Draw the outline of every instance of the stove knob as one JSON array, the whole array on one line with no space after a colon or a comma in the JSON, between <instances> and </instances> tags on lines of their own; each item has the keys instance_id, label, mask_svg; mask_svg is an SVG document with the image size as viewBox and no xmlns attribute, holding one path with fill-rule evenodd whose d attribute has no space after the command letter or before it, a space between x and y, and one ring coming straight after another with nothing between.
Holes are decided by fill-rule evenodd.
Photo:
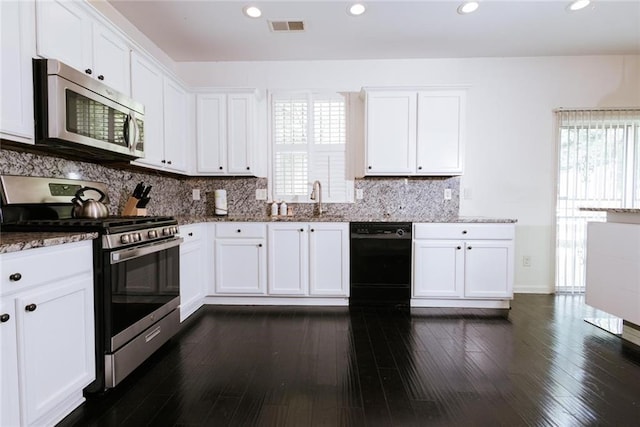
<instances>
[{"instance_id":1,"label":"stove knob","mask_svg":"<svg viewBox=\"0 0 640 427\"><path fill-rule=\"evenodd\" d=\"M122 244L126 244L130 243L130 239L128 234L127 236L126 234L121 236L120 240Z\"/></svg>"},{"instance_id":2,"label":"stove knob","mask_svg":"<svg viewBox=\"0 0 640 427\"><path fill-rule=\"evenodd\" d=\"M169 228L165 228L162 230L162 234L165 236L166 236L170 235L170 231Z\"/></svg>"},{"instance_id":3,"label":"stove knob","mask_svg":"<svg viewBox=\"0 0 640 427\"><path fill-rule=\"evenodd\" d=\"M176 226L172 227L173 231L174 234L178 234L179 230L178 231L178 227L174 227Z\"/></svg>"},{"instance_id":4,"label":"stove knob","mask_svg":"<svg viewBox=\"0 0 640 427\"><path fill-rule=\"evenodd\" d=\"M137 241L141 241L143 239L141 233L136 233Z\"/></svg>"},{"instance_id":5,"label":"stove knob","mask_svg":"<svg viewBox=\"0 0 640 427\"><path fill-rule=\"evenodd\" d=\"M156 230L150 230L148 233L148 237L151 238L155 238L157 237L157 233Z\"/></svg>"}]
</instances>

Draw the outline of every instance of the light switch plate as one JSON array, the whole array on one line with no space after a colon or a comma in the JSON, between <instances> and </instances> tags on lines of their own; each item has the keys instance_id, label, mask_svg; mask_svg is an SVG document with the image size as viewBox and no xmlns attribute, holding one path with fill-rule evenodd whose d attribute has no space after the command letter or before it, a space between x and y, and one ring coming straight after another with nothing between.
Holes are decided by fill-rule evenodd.
<instances>
[{"instance_id":1,"label":"light switch plate","mask_svg":"<svg viewBox=\"0 0 640 427\"><path fill-rule=\"evenodd\" d=\"M452 190L450 189L444 189L444 200L451 200L452 198Z\"/></svg>"},{"instance_id":2,"label":"light switch plate","mask_svg":"<svg viewBox=\"0 0 640 427\"><path fill-rule=\"evenodd\" d=\"M193 189L192 192L192 199L195 201L201 200L200 189Z\"/></svg>"},{"instance_id":3,"label":"light switch plate","mask_svg":"<svg viewBox=\"0 0 640 427\"><path fill-rule=\"evenodd\" d=\"M362 200L364 198L363 193L363 189L356 189L356 199L358 200Z\"/></svg>"},{"instance_id":4,"label":"light switch plate","mask_svg":"<svg viewBox=\"0 0 640 427\"><path fill-rule=\"evenodd\" d=\"M267 189L256 189L256 200L267 200Z\"/></svg>"}]
</instances>

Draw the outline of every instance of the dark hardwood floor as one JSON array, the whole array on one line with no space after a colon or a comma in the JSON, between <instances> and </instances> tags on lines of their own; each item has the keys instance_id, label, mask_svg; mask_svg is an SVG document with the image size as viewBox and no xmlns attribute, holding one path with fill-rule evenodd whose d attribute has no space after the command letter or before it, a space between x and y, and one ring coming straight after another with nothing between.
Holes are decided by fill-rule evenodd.
<instances>
[{"instance_id":1,"label":"dark hardwood floor","mask_svg":"<svg viewBox=\"0 0 640 427\"><path fill-rule=\"evenodd\" d=\"M443 310L394 310L334 308L205 306L185 324L181 332L119 386L101 398L89 400L61 422L60 426L140 426L144 425L255 426L573 426L637 426L640 422L640 358L635 347L628 348L621 339L582 320L596 315L579 296L516 295L508 318L483 313L447 312Z\"/></svg>"}]
</instances>

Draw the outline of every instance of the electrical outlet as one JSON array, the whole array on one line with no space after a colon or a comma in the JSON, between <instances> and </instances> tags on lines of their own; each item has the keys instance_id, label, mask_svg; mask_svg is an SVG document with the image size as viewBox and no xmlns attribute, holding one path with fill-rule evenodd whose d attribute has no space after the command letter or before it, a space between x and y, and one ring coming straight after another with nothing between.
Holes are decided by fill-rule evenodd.
<instances>
[{"instance_id":1,"label":"electrical outlet","mask_svg":"<svg viewBox=\"0 0 640 427\"><path fill-rule=\"evenodd\" d=\"M523 256L522 259L522 263L523 267L531 267L531 256Z\"/></svg>"},{"instance_id":2,"label":"electrical outlet","mask_svg":"<svg viewBox=\"0 0 640 427\"><path fill-rule=\"evenodd\" d=\"M452 198L452 190L450 189L444 189L444 200L451 200Z\"/></svg>"},{"instance_id":3,"label":"electrical outlet","mask_svg":"<svg viewBox=\"0 0 640 427\"><path fill-rule=\"evenodd\" d=\"M256 200L267 200L267 189L256 189Z\"/></svg>"},{"instance_id":4,"label":"electrical outlet","mask_svg":"<svg viewBox=\"0 0 640 427\"><path fill-rule=\"evenodd\" d=\"M201 200L200 189L193 189L192 192L192 199L195 201Z\"/></svg>"},{"instance_id":5,"label":"electrical outlet","mask_svg":"<svg viewBox=\"0 0 640 427\"><path fill-rule=\"evenodd\" d=\"M363 189L356 189L356 199L358 200L362 200L364 198L363 193Z\"/></svg>"}]
</instances>

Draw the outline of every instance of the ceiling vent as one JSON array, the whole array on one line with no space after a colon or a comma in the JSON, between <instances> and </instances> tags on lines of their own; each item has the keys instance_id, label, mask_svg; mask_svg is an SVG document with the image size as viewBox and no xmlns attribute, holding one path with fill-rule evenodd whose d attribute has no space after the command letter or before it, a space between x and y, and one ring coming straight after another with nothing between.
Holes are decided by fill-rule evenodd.
<instances>
[{"instance_id":1,"label":"ceiling vent","mask_svg":"<svg viewBox=\"0 0 640 427\"><path fill-rule=\"evenodd\" d=\"M303 21L268 21L271 30L275 32L297 32L304 31L305 27Z\"/></svg>"}]
</instances>

